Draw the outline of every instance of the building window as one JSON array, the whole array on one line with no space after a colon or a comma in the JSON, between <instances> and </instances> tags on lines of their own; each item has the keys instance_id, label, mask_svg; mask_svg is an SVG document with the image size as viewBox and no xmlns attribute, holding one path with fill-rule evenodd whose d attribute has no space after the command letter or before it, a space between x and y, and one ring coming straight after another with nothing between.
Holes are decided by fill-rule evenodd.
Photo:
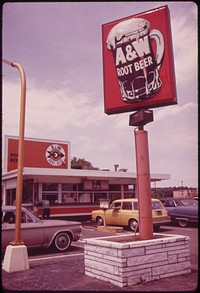
<instances>
[{"instance_id":1,"label":"building window","mask_svg":"<svg viewBox=\"0 0 200 293\"><path fill-rule=\"evenodd\" d=\"M82 203L87 203L88 201L88 203L92 202L92 193L86 192L82 193L79 193L79 202Z\"/></svg>"},{"instance_id":2,"label":"building window","mask_svg":"<svg viewBox=\"0 0 200 293\"><path fill-rule=\"evenodd\" d=\"M100 200L103 199L107 199L107 193L94 193L94 203L100 203Z\"/></svg>"},{"instance_id":3,"label":"building window","mask_svg":"<svg viewBox=\"0 0 200 293\"><path fill-rule=\"evenodd\" d=\"M22 202L26 203L33 202L33 188L34 182L33 184L33 179L27 179L23 180L23 189Z\"/></svg>"},{"instance_id":4,"label":"building window","mask_svg":"<svg viewBox=\"0 0 200 293\"><path fill-rule=\"evenodd\" d=\"M77 191L77 185L72 183L73 184L68 183L66 184L62 184L62 191Z\"/></svg>"},{"instance_id":5,"label":"building window","mask_svg":"<svg viewBox=\"0 0 200 293\"><path fill-rule=\"evenodd\" d=\"M67 192L69 193L65 192L62 192L62 203L76 203L77 201L77 193L73 193Z\"/></svg>"},{"instance_id":6,"label":"building window","mask_svg":"<svg viewBox=\"0 0 200 293\"><path fill-rule=\"evenodd\" d=\"M42 200L48 200L50 204L54 204L58 202L58 184L56 183L43 183L42 186Z\"/></svg>"},{"instance_id":7,"label":"building window","mask_svg":"<svg viewBox=\"0 0 200 293\"><path fill-rule=\"evenodd\" d=\"M16 189L14 188L15 189L10 189L6 190L6 205L16 205Z\"/></svg>"},{"instance_id":8,"label":"building window","mask_svg":"<svg viewBox=\"0 0 200 293\"><path fill-rule=\"evenodd\" d=\"M53 204L58 202L58 193L43 193L42 196L42 200L48 200L50 204Z\"/></svg>"},{"instance_id":9,"label":"building window","mask_svg":"<svg viewBox=\"0 0 200 293\"><path fill-rule=\"evenodd\" d=\"M64 183L66 184L62 184L62 197L61 199L62 203L76 203L77 201L77 184L69 183Z\"/></svg>"},{"instance_id":10,"label":"building window","mask_svg":"<svg viewBox=\"0 0 200 293\"><path fill-rule=\"evenodd\" d=\"M43 188L43 191L58 191L58 184L56 183L43 183L42 187L43 186L42 190Z\"/></svg>"}]
</instances>

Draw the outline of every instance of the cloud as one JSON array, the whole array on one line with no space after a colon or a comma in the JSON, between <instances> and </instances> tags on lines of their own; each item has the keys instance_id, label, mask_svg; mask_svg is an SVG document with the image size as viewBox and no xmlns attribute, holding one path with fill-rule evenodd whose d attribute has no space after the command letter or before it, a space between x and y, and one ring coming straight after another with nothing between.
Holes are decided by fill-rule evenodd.
<instances>
[{"instance_id":1,"label":"cloud","mask_svg":"<svg viewBox=\"0 0 200 293\"><path fill-rule=\"evenodd\" d=\"M95 167L114 169L114 163L119 164L121 168L126 168L130 171L136 172L135 159L135 148L134 127L129 126L129 113L107 116L103 111L103 100L95 98L95 105L93 102L93 95L72 93L67 85L61 89L49 90L45 88L39 88L31 81L29 80L27 90L26 121L25 133L27 137L69 141L71 142L71 156L81 157L91 162ZM197 105L191 101L185 104L154 109L154 122L144 127L148 131L149 143L150 164L152 173L170 173L173 180L180 172L180 165L182 168L181 174L185 173L184 164L191 174L195 174L194 170L197 163ZM20 85L18 80L13 83L6 81L3 84L3 134L18 135ZM187 175L188 181L190 176Z\"/></svg>"},{"instance_id":2,"label":"cloud","mask_svg":"<svg viewBox=\"0 0 200 293\"><path fill-rule=\"evenodd\" d=\"M189 102L183 105L175 105L168 107L164 107L160 109L155 112L155 120L158 122L165 119L170 119L177 116L178 115L186 111L197 111L197 106L196 104L192 102Z\"/></svg>"},{"instance_id":3,"label":"cloud","mask_svg":"<svg viewBox=\"0 0 200 293\"><path fill-rule=\"evenodd\" d=\"M133 133L133 128L129 127L128 122L128 114L124 115L119 115L109 116L104 113L103 106L103 102L101 98L97 99L95 95L94 99L92 92L90 95L82 93L83 94L72 93L67 86L61 89L49 90L45 88L39 88L35 86L34 82L30 81L28 83L26 97L26 114L25 137L52 139L56 139L70 141L72 145L71 152L71 156L83 157L92 162L96 167L103 168L112 168L114 163L119 163L122 168L128 168L133 171L135 169L134 162ZM4 117L3 122L3 132L7 135L18 135L18 131L20 88L19 80L14 83L6 81L4 83L3 108ZM131 166L126 166L125 160L132 162Z\"/></svg>"},{"instance_id":4,"label":"cloud","mask_svg":"<svg viewBox=\"0 0 200 293\"><path fill-rule=\"evenodd\" d=\"M197 186L198 168L198 137L197 120L198 122L197 113L197 104L191 102L185 103L187 104L167 107L155 110L154 123L150 123L148 127L149 129L149 149L151 161L151 171L155 173L157 169L162 173L170 173L171 177L170 182L180 182L184 178L184 182L190 186L196 182ZM165 183L158 183L162 186Z\"/></svg>"},{"instance_id":5,"label":"cloud","mask_svg":"<svg viewBox=\"0 0 200 293\"><path fill-rule=\"evenodd\" d=\"M190 83L191 79L197 79L197 63L198 65L197 58L198 51L197 40L197 12L195 2L193 7L190 10L189 6L186 14L187 5L186 7L184 3L182 10L179 6L179 11L175 13L171 19L172 27L172 33L174 52L175 65L177 81L179 84Z\"/></svg>"}]
</instances>

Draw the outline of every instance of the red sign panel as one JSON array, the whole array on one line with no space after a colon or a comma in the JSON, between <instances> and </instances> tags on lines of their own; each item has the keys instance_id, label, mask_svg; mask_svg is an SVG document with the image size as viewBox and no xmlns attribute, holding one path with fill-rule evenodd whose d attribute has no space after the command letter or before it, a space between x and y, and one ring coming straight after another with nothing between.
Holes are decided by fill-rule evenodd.
<instances>
[{"instance_id":1,"label":"red sign panel","mask_svg":"<svg viewBox=\"0 0 200 293\"><path fill-rule=\"evenodd\" d=\"M152 108L169 105L177 103L173 53L171 31L169 10L167 5L159 8L102 25L103 52L104 86L104 98L105 112L108 114L113 114L137 110L147 108Z\"/></svg>"},{"instance_id":2,"label":"red sign panel","mask_svg":"<svg viewBox=\"0 0 200 293\"><path fill-rule=\"evenodd\" d=\"M70 164L69 159L69 143L62 143L58 142L48 141L29 139L25 139L24 144L24 167L45 168L61 168L67 169L69 168L68 164ZM6 148L7 158L7 165L4 171L9 171L14 170L18 168L18 138L8 137L6 141L7 149Z\"/></svg>"}]
</instances>

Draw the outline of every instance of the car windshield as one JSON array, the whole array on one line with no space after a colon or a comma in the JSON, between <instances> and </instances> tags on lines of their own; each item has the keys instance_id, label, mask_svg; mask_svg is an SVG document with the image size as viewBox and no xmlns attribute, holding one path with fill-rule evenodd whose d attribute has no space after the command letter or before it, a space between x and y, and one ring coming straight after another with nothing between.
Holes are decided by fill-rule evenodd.
<instances>
[{"instance_id":1,"label":"car windshield","mask_svg":"<svg viewBox=\"0 0 200 293\"><path fill-rule=\"evenodd\" d=\"M119 208L119 210L121 206L121 202L113 202L110 208L112 209Z\"/></svg>"},{"instance_id":2,"label":"car windshield","mask_svg":"<svg viewBox=\"0 0 200 293\"><path fill-rule=\"evenodd\" d=\"M26 213L23 209L22 211L21 216L21 221L22 223L37 222L41 222L41 219L33 215L30 211L26 210ZM2 214L2 222L6 222L12 224L16 223L15 222L16 212L16 210L4 210Z\"/></svg>"},{"instance_id":3,"label":"car windshield","mask_svg":"<svg viewBox=\"0 0 200 293\"><path fill-rule=\"evenodd\" d=\"M26 212L29 216L30 214L30 216L34 222L41 222L41 219L32 214L31 212L27 210Z\"/></svg>"},{"instance_id":4,"label":"car windshield","mask_svg":"<svg viewBox=\"0 0 200 293\"><path fill-rule=\"evenodd\" d=\"M197 206L198 204L198 202L197 201L193 199L186 198L184 199L180 199L181 204L185 206Z\"/></svg>"},{"instance_id":5,"label":"car windshield","mask_svg":"<svg viewBox=\"0 0 200 293\"><path fill-rule=\"evenodd\" d=\"M152 201L152 208L153 210L158 209L163 209L163 208L162 204L158 201Z\"/></svg>"}]
</instances>

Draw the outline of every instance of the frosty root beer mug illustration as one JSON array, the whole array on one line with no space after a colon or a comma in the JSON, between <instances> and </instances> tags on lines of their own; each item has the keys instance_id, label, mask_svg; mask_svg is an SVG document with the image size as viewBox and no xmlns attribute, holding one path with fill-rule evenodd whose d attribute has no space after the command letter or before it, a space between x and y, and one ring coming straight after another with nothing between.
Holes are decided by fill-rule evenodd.
<instances>
[{"instance_id":1,"label":"frosty root beer mug illustration","mask_svg":"<svg viewBox=\"0 0 200 293\"><path fill-rule=\"evenodd\" d=\"M122 100L129 103L146 100L155 95L160 88L162 84L159 74L160 66L161 68L164 52L164 39L162 33L156 29L150 30L150 24L147 20L140 18L134 18L120 22L109 31L106 43L108 49L112 51L121 92ZM155 41L156 48L153 52L152 44L153 40Z\"/></svg>"}]
</instances>

